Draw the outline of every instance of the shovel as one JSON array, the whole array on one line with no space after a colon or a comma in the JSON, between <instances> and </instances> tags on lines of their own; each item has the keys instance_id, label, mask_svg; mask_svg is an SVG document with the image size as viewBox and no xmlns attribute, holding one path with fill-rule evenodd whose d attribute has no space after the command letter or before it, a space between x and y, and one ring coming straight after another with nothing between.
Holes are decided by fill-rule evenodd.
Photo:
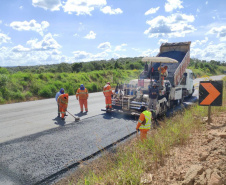
<instances>
[{"instance_id":1,"label":"shovel","mask_svg":"<svg viewBox=\"0 0 226 185\"><path fill-rule=\"evenodd\" d=\"M76 117L69 112L67 111L71 116L75 118L75 122L79 121L81 119L78 117Z\"/></svg>"}]
</instances>

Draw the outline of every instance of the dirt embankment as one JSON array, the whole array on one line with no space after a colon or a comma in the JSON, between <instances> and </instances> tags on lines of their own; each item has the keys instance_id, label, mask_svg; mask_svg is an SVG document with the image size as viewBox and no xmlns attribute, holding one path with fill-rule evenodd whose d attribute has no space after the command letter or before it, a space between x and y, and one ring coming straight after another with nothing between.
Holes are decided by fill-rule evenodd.
<instances>
[{"instance_id":1,"label":"dirt embankment","mask_svg":"<svg viewBox=\"0 0 226 185\"><path fill-rule=\"evenodd\" d=\"M204 131L198 133L194 133L191 138L188 145L173 148L163 165L157 168L151 167L151 170L145 174L141 179L141 184L170 185L226 185L226 112L222 113L218 113L212 117L212 122L209 126L204 119Z\"/></svg>"}]
</instances>

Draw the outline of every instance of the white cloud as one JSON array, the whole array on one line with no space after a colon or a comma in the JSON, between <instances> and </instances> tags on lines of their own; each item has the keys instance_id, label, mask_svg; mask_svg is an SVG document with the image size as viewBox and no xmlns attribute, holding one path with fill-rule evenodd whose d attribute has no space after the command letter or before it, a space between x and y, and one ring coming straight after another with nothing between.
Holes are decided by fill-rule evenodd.
<instances>
[{"instance_id":1,"label":"white cloud","mask_svg":"<svg viewBox=\"0 0 226 185\"><path fill-rule=\"evenodd\" d=\"M107 4L106 0L67 0L63 6L64 12L68 12L69 14L76 13L76 15L91 15L91 12L96 8L101 8Z\"/></svg>"},{"instance_id":2,"label":"white cloud","mask_svg":"<svg viewBox=\"0 0 226 185\"><path fill-rule=\"evenodd\" d=\"M80 59L78 60L83 59L89 58L92 54L90 53L88 53L84 51L75 51L73 52L75 59Z\"/></svg>"},{"instance_id":3,"label":"white cloud","mask_svg":"<svg viewBox=\"0 0 226 185\"><path fill-rule=\"evenodd\" d=\"M216 34L217 36L217 38L221 39L219 40L223 42L226 41L226 26L222 26L220 27L215 27L208 31L206 34Z\"/></svg>"},{"instance_id":4,"label":"white cloud","mask_svg":"<svg viewBox=\"0 0 226 185\"><path fill-rule=\"evenodd\" d=\"M141 52L141 49L137 48L133 48L131 49L137 52Z\"/></svg>"},{"instance_id":5,"label":"white cloud","mask_svg":"<svg viewBox=\"0 0 226 185\"><path fill-rule=\"evenodd\" d=\"M222 43L214 45L215 44L211 43L204 48L191 48L191 57L193 58L197 58L201 60L206 60L208 61L212 60L221 61L225 61L226 55L226 43Z\"/></svg>"},{"instance_id":6,"label":"white cloud","mask_svg":"<svg viewBox=\"0 0 226 185\"><path fill-rule=\"evenodd\" d=\"M197 40L191 43L191 47L195 47L195 46L199 45L199 46L204 44L207 43L208 39L208 37L205 37L205 39L200 41L201 40Z\"/></svg>"},{"instance_id":7,"label":"white cloud","mask_svg":"<svg viewBox=\"0 0 226 185\"><path fill-rule=\"evenodd\" d=\"M44 31L49 27L49 23L46 21L42 21L41 24L37 23L36 20L31 20L30 22L26 21L23 22L15 21L10 24L10 28L11 27L16 30L21 31L34 31L39 33L39 34L43 36L44 35Z\"/></svg>"},{"instance_id":8,"label":"white cloud","mask_svg":"<svg viewBox=\"0 0 226 185\"><path fill-rule=\"evenodd\" d=\"M19 9L23 9L23 6L20 6Z\"/></svg>"},{"instance_id":9,"label":"white cloud","mask_svg":"<svg viewBox=\"0 0 226 185\"><path fill-rule=\"evenodd\" d=\"M89 61L96 60L106 59L108 56L109 55L105 52L103 52L95 54L89 53L85 51L74 51L73 54L74 54L74 58L78 61L82 61L85 62Z\"/></svg>"},{"instance_id":10,"label":"white cloud","mask_svg":"<svg viewBox=\"0 0 226 185\"><path fill-rule=\"evenodd\" d=\"M115 53L113 53L113 58L116 59L123 57L122 56L122 55Z\"/></svg>"},{"instance_id":11,"label":"white cloud","mask_svg":"<svg viewBox=\"0 0 226 185\"><path fill-rule=\"evenodd\" d=\"M111 45L110 42L106 42L99 44L98 49L103 49L104 50L111 49Z\"/></svg>"},{"instance_id":12,"label":"white cloud","mask_svg":"<svg viewBox=\"0 0 226 185\"><path fill-rule=\"evenodd\" d=\"M54 49L51 54L54 55L60 55L61 53L59 50L55 49Z\"/></svg>"},{"instance_id":13,"label":"white cloud","mask_svg":"<svg viewBox=\"0 0 226 185\"><path fill-rule=\"evenodd\" d=\"M19 45L12 48L13 53L14 52L27 52L31 50L28 48L23 47L22 45Z\"/></svg>"},{"instance_id":14,"label":"white cloud","mask_svg":"<svg viewBox=\"0 0 226 185\"><path fill-rule=\"evenodd\" d=\"M1 33L0 34L0 45L4 43L6 43L10 42L11 38L5 34Z\"/></svg>"},{"instance_id":15,"label":"white cloud","mask_svg":"<svg viewBox=\"0 0 226 185\"><path fill-rule=\"evenodd\" d=\"M104 14L108 14L112 15L113 14L121 14L124 12L119 8L113 9L109 6L105 6L105 7L100 9Z\"/></svg>"},{"instance_id":16,"label":"white cloud","mask_svg":"<svg viewBox=\"0 0 226 185\"><path fill-rule=\"evenodd\" d=\"M155 7L157 8L152 8L145 12L145 15L154 14L158 11L160 7Z\"/></svg>"},{"instance_id":17,"label":"white cloud","mask_svg":"<svg viewBox=\"0 0 226 185\"><path fill-rule=\"evenodd\" d=\"M42 8L46 10L48 10L48 9L52 11L56 11L60 10L61 5L62 7L61 0L32 0L32 4L34 7L38 7Z\"/></svg>"},{"instance_id":18,"label":"white cloud","mask_svg":"<svg viewBox=\"0 0 226 185\"><path fill-rule=\"evenodd\" d=\"M53 38L51 33L46 34L43 38L43 40L39 41L38 40L38 39L31 40L27 41L27 46L28 44L31 48L31 50L42 51L48 50L52 50L61 48L61 47L54 38Z\"/></svg>"},{"instance_id":19,"label":"white cloud","mask_svg":"<svg viewBox=\"0 0 226 185\"><path fill-rule=\"evenodd\" d=\"M207 6L208 2L208 1L206 1L205 3Z\"/></svg>"},{"instance_id":20,"label":"white cloud","mask_svg":"<svg viewBox=\"0 0 226 185\"><path fill-rule=\"evenodd\" d=\"M38 50L34 50L21 46L17 46L12 48L6 47L4 47L0 48L0 56L1 66L17 66L18 64L21 66L38 65L42 64L43 65L50 64L54 64L62 62L62 58L64 57L66 62L70 63L74 62L74 59L70 57L66 57L58 54L61 53L57 50L44 50L46 51Z\"/></svg>"},{"instance_id":21,"label":"white cloud","mask_svg":"<svg viewBox=\"0 0 226 185\"><path fill-rule=\"evenodd\" d=\"M53 37L60 37L60 34L53 34Z\"/></svg>"},{"instance_id":22,"label":"white cloud","mask_svg":"<svg viewBox=\"0 0 226 185\"><path fill-rule=\"evenodd\" d=\"M89 34L88 34L83 38L90 39L95 39L96 37L96 33L95 33L92 31L90 31Z\"/></svg>"},{"instance_id":23,"label":"white cloud","mask_svg":"<svg viewBox=\"0 0 226 185\"><path fill-rule=\"evenodd\" d=\"M163 43L169 42L168 41L168 39L160 39L158 42L159 45Z\"/></svg>"},{"instance_id":24,"label":"white cloud","mask_svg":"<svg viewBox=\"0 0 226 185\"><path fill-rule=\"evenodd\" d=\"M72 36L77 37L78 37L80 36L76 33Z\"/></svg>"},{"instance_id":25,"label":"white cloud","mask_svg":"<svg viewBox=\"0 0 226 185\"><path fill-rule=\"evenodd\" d=\"M126 49L122 48L128 45L126 44L122 44L120 45L119 45L115 47L115 51L126 51Z\"/></svg>"},{"instance_id":26,"label":"white cloud","mask_svg":"<svg viewBox=\"0 0 226 185\"><path fill-rule=\"evenodd\" d=\"M197 11L198 14L200 11L200 9L198 7L196 11Z\"/></svg>"},{"instance_id":27,"label":"white cloud","mask_svg":"<svg viewBox=\"0 0 226 185\"><path fill-rule=\"evenodd\" d=\"M145 30L144 34L147 34L149 38L154 37L161 37L165 36L170 37L183 37L186 35L185 34L193 32L196 30L193 25L189 25L189 23L193 22L195 19L193 15L189 15L176 13L177 14L173 14L167 17L163 16L158 16L151 20L149 20L146 22L149 26L150 25L149 29Z\"/></svg>"},{"instance_id":28,"label":"white cloud","mask_svg":"<svg viewBox=\"0 0 226 185\"><path fill-rule=\"evenodd\" d=\"M102 53L98 53L94 55L92 55L92 59L90 60L97 60L106 59L108 56L107 52L100 52Z\"/></svg>"},{"instance_id":29,"label":"white cloud","mask_svg":"<svg viewBox=\"0 0 226 185\"><path fill-rule=\"evenodd\" d=\"M167 0L167 3L165 3L165 10L166 12L170 12L174 10L175 9L181 9L184 7L180 4L182 4L182 1L178 0Z\"/></svg>"}]
</instances>

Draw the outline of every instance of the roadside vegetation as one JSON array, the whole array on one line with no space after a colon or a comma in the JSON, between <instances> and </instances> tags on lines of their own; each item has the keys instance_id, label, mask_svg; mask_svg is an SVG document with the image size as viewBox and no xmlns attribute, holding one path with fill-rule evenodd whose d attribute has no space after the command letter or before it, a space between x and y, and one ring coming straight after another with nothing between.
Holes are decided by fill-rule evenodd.
<instances>
[{"instance_id":1,"label":"roadside vegetation","mask_svg":"<svg viewBox=\"0 0 226 185\"><path fill-rule=\"evenodd\" d=\"M222 63L217 61L211 60L210 62L204 61L206 60L190 59L189 69L191 69L197 77L205 76L218 75L226 73L226 63L224 62Z\"/></svg>"},{"instance_id":2,"label":"roadside vegetation","mask_svg":"<svg viewBox=\"0 0 226 185\"><path fill-rule=\"evenodd\" d=\"M125 83L132 79L137 78L144 67L144 63L141 61L142 57L136 57L132 58L125 58L97 61L70 64L66 63L38 66L29 66L7 67L8 68L0 67L0 104L10 103L54 97L57 91L63 87L69 95L73 95L81 83L85 85L89 92L95 92L102 91L103 86L107 81L111 82L111 86L115 87L117 83ZM206 62L195 59L191 59L191 62L189 68L193 70L197 77L207 75L214 75L223 74L226 69L226 64L215 61Z\"/></svg>"},{"instance_id":3,"label":"roadside vegetation","mask_svg":"<svg viewBox=\"0 0 226 185\"><path fill-rule=\"evenodd\" d=\"M164 164L164 162L169 154L171 149L176 146L188 144L192 134L204 130L203 117L206 117L208 113L208 107L204 106L198 106L197 104L168 119L165 119L161 124L161 128L151 131L146 142L141 142L137 139L133 139L121 145L112 153L107 151L98 159L87 164L83 163L80 164L80 168L73 174L57 183L59 185L69 185L76 184L80 185L105 184L140 184L140 180L142 175L153 169L157 169ZM221 112L226 112L226 94L223 93L223 105L220 107L211 107L212 114L218 114ZM224 93L226 88L226 76L224 80Z\"/></svg>"}]
</instances>

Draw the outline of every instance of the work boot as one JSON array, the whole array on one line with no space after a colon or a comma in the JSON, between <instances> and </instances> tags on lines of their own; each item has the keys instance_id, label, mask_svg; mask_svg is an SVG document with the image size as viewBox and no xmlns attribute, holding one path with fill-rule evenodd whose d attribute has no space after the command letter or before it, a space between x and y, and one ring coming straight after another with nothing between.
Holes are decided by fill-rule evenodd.
<instances>
[{"instance_id":1,"label":"work boot","mask_svg":"<svg viewBox=\"0 0 226 185\"><path fill-rule=\"evenodd\" d=\"M83 113L83 111L80 111L80 113Z\"/></svg>"},{"instance_id":2,"label":"work boot","mask_svg":"<svg viewBox=\"0 0 226 185\"><path fill-rule=\"evenodd\" d=\"M60 117L60 113L58 113L58 117Z\"/></svg>"}]
</instances>

